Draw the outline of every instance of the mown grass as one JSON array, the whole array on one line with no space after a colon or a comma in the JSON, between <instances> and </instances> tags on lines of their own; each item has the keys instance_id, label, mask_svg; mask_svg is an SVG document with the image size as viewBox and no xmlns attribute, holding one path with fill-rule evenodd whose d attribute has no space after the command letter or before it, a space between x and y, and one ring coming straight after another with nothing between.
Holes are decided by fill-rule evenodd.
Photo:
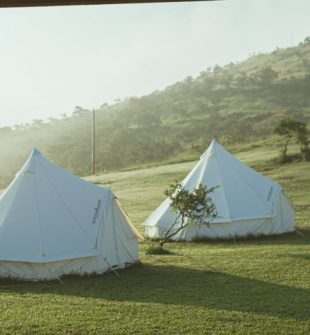
<instances>
[{"instance_id":1,"label":"mown grass","mask_svg":"<svg viewBox=\"0 0 310 335\"><path fill-rule=\"evenodd\" d=\"M120 279L112 273L106 275L86 278L64 278L64 285L57 282L37 283L1 282L1 332L9 334L19 333L126 334L306 334L309 329L309 281L310 231L305 229L306 234L304 238L293 235L256 241L247 241L234 244L229 242L221 243L173 243L169 247L174 254L162 256L146 256L144 244L141 249L142 265L120 272Z\"/></svg>"},{"instance_id":2,"label":"mown grass","mask_svg":"<svg viewBox=\"0 0 310 335\"><path fill-rule=\"evenodd\" d=\"M200 243L168 243L167 248L171 253L167 255L148 255L149 242L140 244L141 264L119 272L120 279L113 273L82 278L72 277L63 278L63 285L59 282L28 283L5 280L0 280L0 334L195 334L310 334L310 174L309 163L301 162L280 166L269 156L266 164L264 147L240 152L240 157L270 177L280 182L297 207L297 225L304 235L292 234L248 240ZM168 184L176 178L183 178L193 166L195 162L189 162L140 170L109 174L90 178L94 182L110 186L120 199L135 224L141 231L143 219L160 204L164 197L162 192Z\"/></svg>"}]
</instances>

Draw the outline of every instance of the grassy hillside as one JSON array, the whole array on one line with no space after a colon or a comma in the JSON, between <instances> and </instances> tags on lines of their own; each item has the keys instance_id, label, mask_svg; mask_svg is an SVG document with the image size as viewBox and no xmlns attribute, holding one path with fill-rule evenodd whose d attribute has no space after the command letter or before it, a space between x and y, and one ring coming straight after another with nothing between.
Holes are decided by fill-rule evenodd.
<instances>
[{"instance_id":1,"label":"grassy hillside","mask_svg":"<svg viewBox=\"0 0 310 335\"><path fill-rule=\"evenodd\" d=\"M284 49L276 49L273 53L256 55L243 62L222 67L216 66L203 72L196 78L189 77L168 87L162 91L157 91L142 97L132 97L117 101L111 105L103 104L97 111L97 171L108 171L153 163L163 162L172 158L180 160L199 156L213 136L228 145L253 142L270 136L274 122L285 115L290 115L305 122L310 123L310 37L303 42L295 47ZM91 113L81 107L76 107L72 116L64 116L59 119L50 119L47 123L36 119L30 124L17 125L13 128L0 128L0 186L5 186L23 163L33 147L37 147L51 159L64 168L79 175L86 175L90 173L91 145Z\"/></svg>"},{"instance_id":2,"label":"grassy hillside","mask_svg":"<svg viewBox=\"0 0 310 335\"><path fill-rule=\"evenodd\" d=\"M38 283L25 283L0 280L0 334L134 334L246 334L309 334L310 324L310 280L310 180L309 163L298 162L278 167L272 159L277 151L268 151L268 146L264 142L254 147L245 148L236 155L266 175L281 183L297 207L297 227L304 233L303 237L295 234L233 242L185 243L171 243L166 247L173 252L168 256L149 256L144 252L148 244L140 243L141 265L120 272L120 279L112 273L106 275L86 278L64 278L64 285L58 282ZM162 190L177 177L181 178L189 172L195 162L189 162L103 175L89 178L95 182L113 188L135 224L142 231L142 222L160 203L163 198Z\"/></svg>"}]
</instances>

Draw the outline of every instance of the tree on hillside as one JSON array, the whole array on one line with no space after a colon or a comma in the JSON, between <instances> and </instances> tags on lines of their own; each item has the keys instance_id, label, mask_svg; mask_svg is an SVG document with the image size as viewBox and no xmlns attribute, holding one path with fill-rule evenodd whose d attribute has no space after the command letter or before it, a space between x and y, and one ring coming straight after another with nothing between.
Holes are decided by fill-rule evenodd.
<instances>
[{"instance_id":1,"label":"tree on hillside","mask_svg":"<svg viewBox=\"0 0 310 335\"><path fill-rule=\"evenodd\" d=\"M297 141L300 145L301 154L304 159L309 160L310 158L310 151L309 146L308 131L305 123L294 119L289 117L287 117L279 120L276 124L273 129L274 134L280 135L280 146L281 148L279 160L282 163L289 161L289 157L287 153L288 151L288 147L293 138L295 137Z\"/></svg>"},{"instance_id":2,"label":"tree on hillside","mask_svg":"<svg viewBox=\"0 0 310 335\"><path fill-rule=\"evenodd\" d=\"M213 192L218 186L207 188L207 186L201 184L192 191L184 189L180 182L177 181L172 184L165 190L164 194L170 199L172 211L177 214L174 223L167 229L163 238L160 242L161 248L169 240L190 224L202 224L209 225L213 218L217 216L216 207L209 194Z\"/></svg>"},{"instance_id":3,"label":"tree on hillside","mask_svg":"<svg viewBox=\"0 0 310 335\"><path fill-rule=\"evenodd\" d=\"M74 116L78 116L84 113L89 113L90 115L90 111L84 108L79 106L75 106L75 108L72 114Z\"/></svg>"},{"instance_id":4,"label":"tree on hillside","mask_svg":"<svg viewBox=\"0 0 310 335\"><path fill-rule=\"evenodd\" d=\"M306 123L302 122L297 122L296 125L296 137L297 141L300 145L300 149L302 157L304 160L309 161L310 159L310 150L309 145L310 143L308 135L309 135L309 131L308 131Z\"/></svg>"},{"instance_id":5,"label":"tree on hillside","mask_svg":"<svg viewBox=\"0 0 310 335\"><path fill-rule=\"evenodd\" d=\"M304 44L310 44L310 36L309 36L304 39Z\"/></svg>"},{"instance_id":6,"label":"tree on hillside","mask_svg":"<svg viewBox=\"0 0 310 335\"><path fill-rule=\"evenodd\" d=\"M278 78L278 73L275 71L269 66L265 66L254 74L253 76L259 86L264 87L269 86L274 80Z\"/></svg>"},{"instance_id":7,"label":"tree on hillside","mask_svg":"<svg viewBox=\"0 0 310 335\"><path fill-rule=\"evenodd\" d=\"M293 119L288 117L286 118L280 119L275 125L273 129L273 133L279 136L280 136L280 154L279 161L282 163L286 162L290 159L289 158L287 153L289 144L293 138L295 133L296 121Z\"/></svg>"}]
</instances>

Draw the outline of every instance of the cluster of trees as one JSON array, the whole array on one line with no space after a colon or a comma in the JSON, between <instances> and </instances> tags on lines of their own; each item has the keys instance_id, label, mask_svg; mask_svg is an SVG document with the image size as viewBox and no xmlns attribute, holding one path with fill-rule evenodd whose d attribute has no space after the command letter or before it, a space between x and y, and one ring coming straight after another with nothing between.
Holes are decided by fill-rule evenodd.
<instances>
[{"instance_id":1,"label":"cluster of trees","mask_svg":"<svg viewBox=\"0 0 310 335\"><path fill-rule=\"evenodd\" d=\"M238 64L229 64L223 67L217 66L205 70L196 78L189 77L168 87L162 91L156 91L140 98L132 97L117 101L110 105L104 103L96 111L97 127L96 131L97 163L98 171L105 171L167 160L173 157L198 155L203 152L212 138L216 137L226 145L259 139L271 135L273 130L272 125L280 119L290 115L295 119L306 124L310 123L310 39L293 48L279 49L270 54L252 56L247 60ZM67 170L83 176L91 173L91 112L78 105L71 116L63 115L59 119L53 118L47 121L35 120L30 124L17 125L12 128L0 128L0 187L4 187L10 180L34 147L38 147L47 157Z\"/></svg>"},{"instance_id":2,"label":"cluster of trees","mask_svg":"<svg viewBox=\"0 0 310 335\"><path fill-rule=\"evenodd\" d=\"M309 161L310 159L309 136L308 138L309 132L306 123L297 120L290 117L285 118L281 119L276 123L274 127L273 132L280 137L280 152L279 161L282 163L290 162L291 158L288 154L288 148L293 139L299 144L300 148L300 155L304 160Z\"/></svg>"}]
</instances>

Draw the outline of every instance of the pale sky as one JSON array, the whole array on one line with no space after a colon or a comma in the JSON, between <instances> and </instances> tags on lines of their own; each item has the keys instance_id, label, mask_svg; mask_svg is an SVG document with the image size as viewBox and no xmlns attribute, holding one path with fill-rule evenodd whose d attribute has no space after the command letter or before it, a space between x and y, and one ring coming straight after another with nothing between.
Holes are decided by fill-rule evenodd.
<instances>
[{"instance_id":1,"label":"pale sky","mask_svg":"<svg viewBox=\"0 0 310 335\"><path fill-rule=\"evenodd\" d=\"M310 0L227 0L216 2L198 2L159 4L57 7L49 8L0 9L0 126L12 125L50 117L59 117L63 112L70 116L76 105L91 109L99 106L105 102L112 103L114 99L135 96L140 96L165 87L190 75L195 76L210 66L221 65L246 59L251 53L272 51L277 47L292 46L310 35Z\"/></svg>"}]
</instances>

